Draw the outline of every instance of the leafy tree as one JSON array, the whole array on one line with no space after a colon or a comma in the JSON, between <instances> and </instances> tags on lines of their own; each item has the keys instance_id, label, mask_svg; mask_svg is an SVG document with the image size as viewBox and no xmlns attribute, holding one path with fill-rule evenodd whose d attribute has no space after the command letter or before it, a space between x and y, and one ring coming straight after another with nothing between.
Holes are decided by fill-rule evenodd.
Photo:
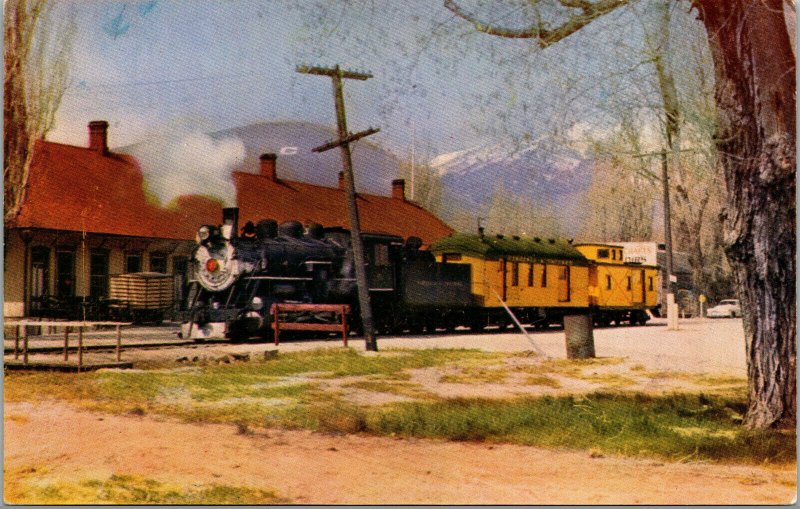
<instances>
[{"instance_id":1,"label":"leafy tree","mask_svg":"<svg viewBox=\"0 0 800 509\"><path fill-rule=\"evenodd\" d=\"M43 139L54 126L55 115L68 84L68 60L76 27L69 19L59 24L52 21L52 4L47 0L8 0L4 6L4 221L7 223L15 218L24 199L33 145L37 139Z\"/></svg>"},{"instance_id":2,"label":"leafy tree","mask_svg":"<svg viewBox=\"0 0 800 509\"><path fill-rule=\"evenodd\" d=\"M692 0L692 4L706 30L715 68L715 93L717 112L716 142L728 194L724 216L726 253L739 283L743 305L748 366L749 404L745 424L755 428L796 425L796 303L795 190L796 186L795 57L785 20L783 0ZM532 39L543 49L555 44L596 20L633 1L629 0L532 0L532 22L523 27L501 26L483 20L453 0L444 0L445 7L474 26L477 31L500 37ZM678 122L673 115L667 121Z\"/></svg>"},{"instance_id":3,"label":"leafy tree","mask_svg":"<svg viewBox=\"0 0 800 509\"><path fill-rule=\"evenodd\" d=\"M595 167L606 174L598 173L587 198L593 210L585 229L587 233L607 232L612 235L598 240L629 240L632 232L642 239L651 238L652 214L642 216L643 209L652 213L652 203L663 201L662 165L669 162L672 234L675 251L687 252L693 275L693 288L710 296L712 283L721 298L731 294L730 282L733 278L720 243L722 224L717 219L723 207L725 190L718 167L714 138L716 110L713 93L713 64L707 38L678 2L671 0L650 0L643 10L641 3L631 10L642 27L643 45L641 49L626 48L614 54L628 73L613 73L603 78L604 88L612 92L596 106L606 118L617 119L617 124L611 131L599 129L603 137L591 140L591 154L604 160ZM662 153L670 154L669 161L662 159Z\"/></svg>"}]
</instances>

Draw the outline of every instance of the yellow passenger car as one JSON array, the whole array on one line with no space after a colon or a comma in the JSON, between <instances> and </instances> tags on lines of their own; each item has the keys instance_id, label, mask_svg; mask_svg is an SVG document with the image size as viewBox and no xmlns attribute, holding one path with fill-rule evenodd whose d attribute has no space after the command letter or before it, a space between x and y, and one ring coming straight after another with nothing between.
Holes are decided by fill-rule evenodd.
<instances>
[{"instance_id":1,"label":"yellow passenger car","mask_svg":"<svg viewBox=\"0 0 800 509\"><path fill-rule=\"evenodd\" d=\"M589 271L588 260L569 242L561 239L496 235L492 236L456 233L435 243L430 249L440 262L447 263L469 264L471 268L473 308L468 312L468 324L475 330L487 325L509 325L511 320L502 304L509 307L521 322L545 326L551 323L558 323L567 314L587 312L589 304L588 285Z\"/></svg>"},{"instance_id":2,"label":"yellow passenger car","mask_svg":"<svg viewBox=\"0 0 800 509\"><path fill-rule=\"evenodd\" d=\"M645 310L657 308L659 300L659 267L624 261L624 248L619 245L587 243L578 244L574 247L590 261L589 268L588 284L589 302L592 307L595 321L600 325L607 325L612 322L619 323L628 321L632 324L642 324L649 318Z\"/></svg>"}]
</instances>

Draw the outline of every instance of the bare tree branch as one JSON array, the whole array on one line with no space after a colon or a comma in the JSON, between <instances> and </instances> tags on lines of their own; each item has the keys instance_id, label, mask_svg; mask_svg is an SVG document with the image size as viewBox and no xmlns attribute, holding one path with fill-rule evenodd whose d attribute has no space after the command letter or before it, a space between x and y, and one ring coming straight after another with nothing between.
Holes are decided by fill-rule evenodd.
<instances>
[{"instance_id":1,"label":"bare tree branch","mask_svg":"<svg viewBox=\"0 0 800 509\"><path fill-rule=\"evenodd\" d=\"M602 0L593 3L587 0L558 0L559 4L566 8L581 11L579 12L571 12L567 21L555 28L548 28L546 24L540 21L533 25L519 29L496 26L494 24L481 21L474 15L467 12L458 5L455 0L444 0L444 7L451 11L457 16L471 23L477 31L491 35L507 38L516 38L535 39L540 48L545 48L562 40L576 32L596 19L615 10L619 7L628 4L630 0Z\"/></svg>"}]
</instances>

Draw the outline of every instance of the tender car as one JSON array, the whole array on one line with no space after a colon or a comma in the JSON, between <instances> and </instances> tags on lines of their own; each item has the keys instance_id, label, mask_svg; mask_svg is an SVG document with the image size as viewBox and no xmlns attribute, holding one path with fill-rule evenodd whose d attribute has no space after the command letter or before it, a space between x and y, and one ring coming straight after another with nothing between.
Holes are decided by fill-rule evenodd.
<instances>
[{"instance_id":1,"label":"tender car","mask_svg":"<svg viewBox=\"0 0 800 509\"><path fill-rule=\"evenodd\" d=\"M740 302L738 299L725 299L715 306L708 309L707 314L708 317L713 318L729 317L733 318L742 316Z\"/></svg>"}]
</instances>

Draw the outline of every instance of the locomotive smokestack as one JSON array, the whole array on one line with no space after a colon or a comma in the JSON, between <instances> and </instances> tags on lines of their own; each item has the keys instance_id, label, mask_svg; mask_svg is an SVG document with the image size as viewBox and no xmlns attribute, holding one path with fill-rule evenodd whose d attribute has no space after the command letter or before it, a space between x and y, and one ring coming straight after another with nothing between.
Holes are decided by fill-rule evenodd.
<instances>
[{"instance_id":1,"label":"locomotive smokestack","mask_svg":"<svg viewBox=\"0 0 800 509\"><path fill-rule=\"evenodd\" d=\"M101 120L97 120L93 121L90 121L88 125L89 135L89 148L104 154L108 153L107 134L108 126L109 126L108 122Z\"/></svg>"},{"instance_id":2,"label":"locomotive smokestack","mask_svg":"<svg viewBox=\"0 0 800 509\"><path fill-rule=\"evenodd\" d=\"M276 163L277 155L273 153L265 153L260 155L260 175L268 178L274 182L278 180L277 178Z\"/></svg>"},{"instance_id":3,"label":"locomotive smokestack","mask_svg":"<svg viewBox=\"0 0 800 509\"><path fill-rule=\"evenodd\" d=\"M345 189L344 173L340 171L338 174L338 189L343 190Z\"/></svg>"},{"instance_id":4,"label":"locomotive smokestack","mask_svg":"<svg viewBox=\"0 0 800 509\"><path fill-rule=\"evenodd\" d=\"M222 234L225 239L230 240L237 237L238 233L238 223L239 209L236 207L223 208L223 215Z\"/></svg>"},{"instance_id":5,"label":"locomotive smokestack","mask_svg":"<svg viewBox=\"0 0 800 509\"><path fill-rule=\"evenodd\" d=\"M405 201L405 179L396 179L392 181L392 197L400 200Z\"/></svg>"}]
</instances>

